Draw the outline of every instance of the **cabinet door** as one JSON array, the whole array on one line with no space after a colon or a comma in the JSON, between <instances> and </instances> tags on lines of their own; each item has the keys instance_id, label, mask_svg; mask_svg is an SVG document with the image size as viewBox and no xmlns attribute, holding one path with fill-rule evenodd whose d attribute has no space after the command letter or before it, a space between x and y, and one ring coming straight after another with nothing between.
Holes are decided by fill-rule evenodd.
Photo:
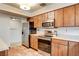
<instances>
[{"instance_id":1,"label":"cabinet door","mask_svg":"<svg viewBox=\"0 0 79 59\"><path fill-rule=\"evenodd\" d=\"M79 28L79 4L77 4L76 6L75 4L76 12L76 26L78 26Z\"/></svg>"},{"instance_id":2,"label":"cabinet door","mask_svg":"<svg viewBox=\"0 0 79 59\"><path fill-rule=\"evenodd\" d=\"M44 20L48 20L48 13L44 13Z\"/></svg>"},{"instance_id":3,"label":"cabinet door","mask_svg":"<svg viewBox=\"0 0 79 59\"><path fill-rule=\"evenodd\" d=\"M34 38L31 34L30 39L30 45L33 49L34 44L32 43L34 43L33 39L34 41Z\"/></svg>"},{"instance_id":4,"label":"cabinet door","mask_svg":"<svg viewBox=\"0 0 79 59\"><path fill-rule=\"evenodd\" d=\"M51 56L59 56L59 45L57 44L52 43L51 50Z\"/></svg>"},{"instance_id":5,"label":"cabinet door","mask_svg":"<svg viewBox=\"0 0 79 59\"><path fill-rule=\"evenodd\" d=\"M51 42L51 55L54 56L67 56L68 54L68 41L58 39L54 38L53 38Z\"/></svg>"},{"instance_id":6,"label":"cabinet door","mask_svg":"<svg viewBox=\"0 0 79 59\"><path fill-rule=\"evenodd\" d=\"M32 35L31 36L30 43L32 48L36 49L37 51L38 47L38 40L36 36Z\"/></svg>"},{"instance_id":7,"label":"cabinet door","mask_svg":"<svg viewBox=\"0 0 79 59\"><path fill-rule=\"evenodd\" d=\"M58 9L60 10L56 10L55 13L55 27L62 27L63 25L63 9Z\"/></svg>"},{"instance_id":8,"label":"cabinet door","mask_svg":"<svg viewBox=\"0 0 79 59\"><path fill-rule=\"evenodd\" d=\"M35 16L34 22L34 26L35 28L39 28L42 27L42 21L40 17L41 16Z\"/></svg>"},{"instance_id":9,"label":"cabinet door","mask_svg":"<svg viewBox=\"0 0 79 59\"><path fill-rule=\"evenodd\" d=\"M68 51L67 53L68 49L67 51L68 47L68 46L63 45L59 45L59 56L67 56L68 55Z\"/></svg>"},{"instance_id":10,"label":"cabinet door","mask_svg":"<svg viewBox=\"0 0 79 59\"><path fill-rule=\"evenodd\" d=\"M42 16L40 14L38 17L38 28L42 27Z\"/></svg>"},{"instance_id":11,"label":"cabinet door","mask_svg":"<svg viewBox=\"0 0 79 59\"><path fill-rule=\"evenodd\" d=\"M69 42L69 56L79 56L79 42Z\"/></svg>"},{"instance_id":12,"label":"cabinet door","mask_svg":"<svg viewBox=\"0 0 79 59\"><path fill-rule=\"evenodd\" d=\"M48 13L44 13L43 15L42 13L42 21L44 21L48 20Z\"/></svg>"},{"instance_id":13,"label":"cabinet door","mask_svg":"<svg viewBox=\"0 0 79 59\"><path fill-rule=\"evenodd\" d=\"M54 11L50 11L52 12L48 12L48 19L50 20L54 20Z\"/></svg>"},{"instance_id":14,"label":"cabinet door","mask_svg":"<svg viewBox=\"0 0 79 59\"><path fill-rule=\"evenodd\" d=\"M75 19L75 6L69 6L71 7L64 8L64 26L75 26L75 21L74 23Z\"/></svg>"},{"instance_id":15,"label":"cabinet door","mask_svg":"<svg viewBox=\"0 0 79 59\"><path fill-rule=\"evenodd\" d=\"M34 36L34 38L33 42L34 40L33 45L34 43L33 48L37 50L38 50L38 40L36 36Z\"/></svg>"},{"instance_id":16,"label":"cabinet door","mask_svg":"<svg viewBox=\"0 0 79 59\"><path fill-rule=\"evenodd\" d=\"M51 55L54 56L67 56L68 54L67 50L68 52L68 46L63 45L59 44L54 44L56 43L52 44L52 46L51 51L52 49Z\"/></svg>"},{"instance_id":17,"label":"cabinet door","mask_svg":"<svg viewBox=\"0 0 79 59\"><path fill-rule=\"evenodd\" d=\"M33 22L34 21L32 16L28 21L31 22Z\"/></svg>"}]
</instances>

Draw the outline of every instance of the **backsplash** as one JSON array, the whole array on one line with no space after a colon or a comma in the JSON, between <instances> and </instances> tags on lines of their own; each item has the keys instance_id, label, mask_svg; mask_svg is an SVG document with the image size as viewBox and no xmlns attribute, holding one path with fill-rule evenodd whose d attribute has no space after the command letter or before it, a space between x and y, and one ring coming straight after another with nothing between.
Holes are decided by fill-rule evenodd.
<instances>
[{"instance_id":1,"label":"backsplash","mask_svg":"<svg viewBox=\"0 0 79 59\"><path fill-rule=\"evenodd\" d=\"M45 33L45 29L46 30L54 32L54 29L48 29L42 28L38 28L37 30L37 34L44 34Z\"/></svg>"},{"instance_id":2,"label":"backsplash","mask_svg":"<svg viewBox=\"0 0 79 59\"><path fill-rule=\"evenodd\" d=\"M58 34L63 33L69 32L70 33L75 33L73 32L78 33L79 33L79 27L59 27L61 28L56 28L52 29L54 28L50 29L40 28L37 29L37 34L44 34L45 33L45 29L46 30L54 32L54 30L57 31Z\"/></svg>"},{"instance_id":3,"label":"backsplash","mask_svg":"<svg viewBox=\"0 0 79 59\"><path fill-rule=\"evenodd\" d=\"M75 32L79 31L79 27L59 27L61 28L57 28L56 31L63 32Z\"/></svg>"}]
</instances>

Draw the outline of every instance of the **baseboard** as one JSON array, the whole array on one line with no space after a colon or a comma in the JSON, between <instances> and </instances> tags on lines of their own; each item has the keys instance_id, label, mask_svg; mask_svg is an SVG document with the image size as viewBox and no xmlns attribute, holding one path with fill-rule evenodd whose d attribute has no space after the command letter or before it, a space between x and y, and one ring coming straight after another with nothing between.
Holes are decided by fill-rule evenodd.
<instances>
[{"instance_id":1,"label":"baseboard","mask_svg":"<svg viewBox=\"0 0 79 59\"><path fill-rule=\"evenodd\" d=\"M10 44L10 47L17 47L22 45L22 42L14 42Z\"/></svg>"}]
</instances>

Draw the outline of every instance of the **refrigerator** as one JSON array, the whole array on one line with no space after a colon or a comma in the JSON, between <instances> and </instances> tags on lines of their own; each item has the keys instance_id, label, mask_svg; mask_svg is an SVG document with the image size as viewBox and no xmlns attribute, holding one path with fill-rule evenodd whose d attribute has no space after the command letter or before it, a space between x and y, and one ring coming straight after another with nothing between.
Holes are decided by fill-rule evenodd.
<instances>
[{"instance_id":1,"label":"refrigerator","mask_svg":"<svg viewBox=\"0 0 79 59\"><path fill-rule=\"evenodd\" d=\"M27 47L29 47L29 22L25 22L27 23L23 23L22 26L22 44Z\"/></svg>"}]
</instances>

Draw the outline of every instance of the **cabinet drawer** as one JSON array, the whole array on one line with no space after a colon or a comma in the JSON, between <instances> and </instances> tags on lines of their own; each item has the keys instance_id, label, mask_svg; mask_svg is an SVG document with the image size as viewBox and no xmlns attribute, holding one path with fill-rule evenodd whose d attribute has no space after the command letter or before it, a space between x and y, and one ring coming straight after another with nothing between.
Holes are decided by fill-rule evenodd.
<instances>
[{"instance_id":1,"label":"cabinet drawer","mask_svg":"<svg viewBox=\"0 0 79 59\"><path fill-rule=\"evenodd\" d=\"M52 42L57 44L68 45L68 41L64 40L60 39L62 40L58 39L52 39Z\"/></svg>"}]
</instances>

